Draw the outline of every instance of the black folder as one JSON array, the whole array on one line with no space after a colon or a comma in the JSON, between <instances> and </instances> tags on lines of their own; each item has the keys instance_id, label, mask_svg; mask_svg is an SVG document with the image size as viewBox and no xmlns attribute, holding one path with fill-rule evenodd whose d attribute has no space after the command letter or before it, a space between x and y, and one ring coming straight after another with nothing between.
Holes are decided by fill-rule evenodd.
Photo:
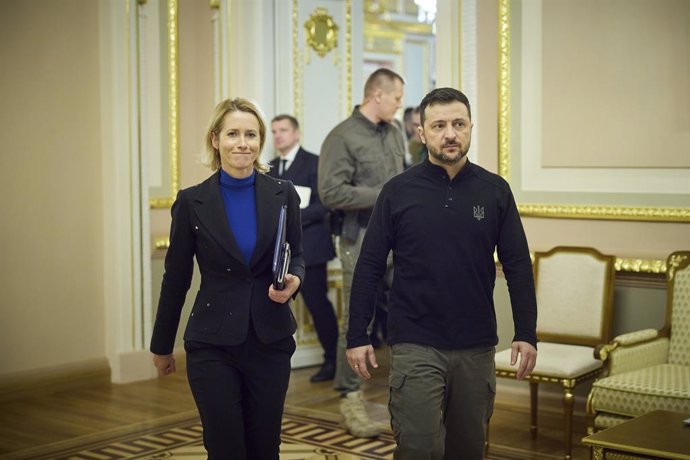
<instances>
[{"instance_id":1,"label":"black folder","mask_svg":"<svg viewBox=\"0 0 690 460\"><path fill-rule=\"evenodd\" d=\"M273 285L275 289L280 290L284 289L285 285L285 278L290 262L291 255L289 242L286 241L287 211L287 205L282 205L280 210L278 228L276 237L272 269L273 273Z\"/></svg>"}]
</instances>

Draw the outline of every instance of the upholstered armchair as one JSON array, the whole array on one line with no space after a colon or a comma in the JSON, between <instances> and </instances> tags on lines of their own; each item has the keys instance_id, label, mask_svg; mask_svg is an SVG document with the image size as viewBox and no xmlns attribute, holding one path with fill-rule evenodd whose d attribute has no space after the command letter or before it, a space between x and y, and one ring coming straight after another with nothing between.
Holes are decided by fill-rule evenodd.
<instances>
[{"instance_id":1,"label":"upholstered armchair","mask_svg":"<svg viewBox=\"0 0 690 460\"><path fill-rule=\"evenodd\" d=\"M538 313L537 326L538 352L536 368L524 379L529 381L531 410L531 434L533 438L537 436L537 405L539 383L559 384L562 389L564 440L564 459L571 459L572 416L574 403L573 388L583 382L592 380L602 372L603 364L592 356L596 346L611 339L612 323L611 319L615 276L615 257L602 254L593 248L559 246L545 252L535 252L534 271ZM511 350L509 348L496 353L496 377L516 379L516 368L510 365Z\"/></svg>"},{"instance_id":2,"label":"upholstered armchair","mask_svg":"<svg viewBox=\"0 0 690 460\"><path fill-rule=\"evenodd\" d=\"M614 338L610 343L596 347L595 356L604 362L608 376L595 380L587 402L587 411L590 418L589 433L616 425L630 419L654 410L666 410L690 413L690 251L672 253L667 260L667 305L666 324L661 330L649 329L623 334Z\"/></svg>"}]
</instances>

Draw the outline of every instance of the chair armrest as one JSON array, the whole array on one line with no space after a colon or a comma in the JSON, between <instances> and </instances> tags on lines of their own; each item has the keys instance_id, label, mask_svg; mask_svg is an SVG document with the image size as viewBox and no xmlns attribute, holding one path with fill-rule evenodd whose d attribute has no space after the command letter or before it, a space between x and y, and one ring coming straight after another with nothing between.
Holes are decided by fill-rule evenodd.
<instances>
[{"instance_id":1,"label":"chair armrest","mask_svg":"<svg viewBox=\"0 0 690 460\"><path fill-rule=\"evenodd\" d=\"M623 341L625 344L617 341L618 337L610 344L595 349L595 357L604 361L608 375L614 375L659 364L666 363L668 359L669 343L668 337L659 337L650 339L651 334L648 334L646 340L637 340L629 334L624 334ZM644 335L638 336L638 339Z\"/></svg>"},{"instance_id":2,"label":"chair armrest","mask_svg":"<svg viewBox=\"0 0 690 460\"><path fill-rule=\"evenodd\" d=\"M613 341L619 343L619 345L628 346L649 341L657 338L659 334L659 331L655 329L645 329L620 335L614 338Z\"/></svg>"},{"instance_id":3,"label":"chair armrest","mask_svg":"<svg viewBox=\"0 0 690 460\"><path fill-rule=\"evenodd\" d=\"M659 333L656 329L644 329L620 335L614 338L611 343L598 345L595 349L594 353L594 357L602 361L606 361L608 358L610 353L619 346L629 346L649 341L657 338Z\"/></svg>"}]
</instances>

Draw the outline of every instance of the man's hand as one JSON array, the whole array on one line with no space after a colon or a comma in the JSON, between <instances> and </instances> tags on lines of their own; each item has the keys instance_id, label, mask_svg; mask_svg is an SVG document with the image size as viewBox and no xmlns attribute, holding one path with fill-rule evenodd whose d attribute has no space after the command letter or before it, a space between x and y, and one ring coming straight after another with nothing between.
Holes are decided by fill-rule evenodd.
<instances>
[{"instance_id":1,"label":"man's hand","mask_svg":"<svg viewBox=\"0 0 690 460\"><path fill-rule=\"evenodd\" d=\"M268 295L271 300L275 302L283 304L288 301L297 290L300 286L301 282L300 278L291 274L287 273L285 276L285 285L283 290L277 290L273 287L273 283L269 286Z\"/></svg>"},{"instance_id":2,"label":"man's hand","mask_svg":"<svg viewBox=\"0 0 690 460\"><path fill-rule=\"evenodd\" d=\"M369 380L371 377L367 367L367 357L369 362L373 368L378 368L378 366L375 355L374 349L372 345L366 345L346 350L346 355L348 363L355 373L365 380Z\"/></svg>"},{"instance_id":3,"label":"man's hand","mask_svg":"<svg viewBox=\"0 0 690 460\"><path fill-rule=\"evenodd\" d=\"M163 376L171 374L176 372L176 368L174 355L172 353L168 355L160 355L154 354L153 357L154 366L157 368L159 375Z\"/></svg>"},{"instance_id":4,"label":"man's hand","mask_svg":"<svg viewBox=\"0 0 690 460\"><path fill-rule=\"evenodd\" d=\"M520 361L517 372L517 379L521 380L532 372L536 364L537 355L537 351L534 346L526 342L520 341L516 341L511 344L511 366L515 366L518 359L518 355L520 355Z\"/></svg>"}]
</instances>

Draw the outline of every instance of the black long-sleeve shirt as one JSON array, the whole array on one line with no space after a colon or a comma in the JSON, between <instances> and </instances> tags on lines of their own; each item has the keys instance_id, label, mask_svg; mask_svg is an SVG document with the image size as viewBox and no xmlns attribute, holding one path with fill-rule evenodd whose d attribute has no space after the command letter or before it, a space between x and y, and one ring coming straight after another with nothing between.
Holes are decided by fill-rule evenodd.
<instances>
[{"instance_id":1,"label":"black long-sleeve shirt","mask_svg":"<svg viewBox=\"0 0 690 460\"><path fill-rule=\"evenodd\" d=\"M514 340L528 342L536 347L536 318L537 312L532 267L526 238L512 193L506 181L499 176L468 162L452 180L442 168L426 160L386 182L373 211L355 270L350 300L350 319L347 337L348 348L370 344L366 330L374 312L378 283L385 270L387 255L393 250L394 278L389 300L388 339L389 344L409 342L427 345L442 349L460 349L496 345L498 341L493 295L496 276L494 254L496 248L508 283L515 327Z\"/></svg>"}]
</instances>

